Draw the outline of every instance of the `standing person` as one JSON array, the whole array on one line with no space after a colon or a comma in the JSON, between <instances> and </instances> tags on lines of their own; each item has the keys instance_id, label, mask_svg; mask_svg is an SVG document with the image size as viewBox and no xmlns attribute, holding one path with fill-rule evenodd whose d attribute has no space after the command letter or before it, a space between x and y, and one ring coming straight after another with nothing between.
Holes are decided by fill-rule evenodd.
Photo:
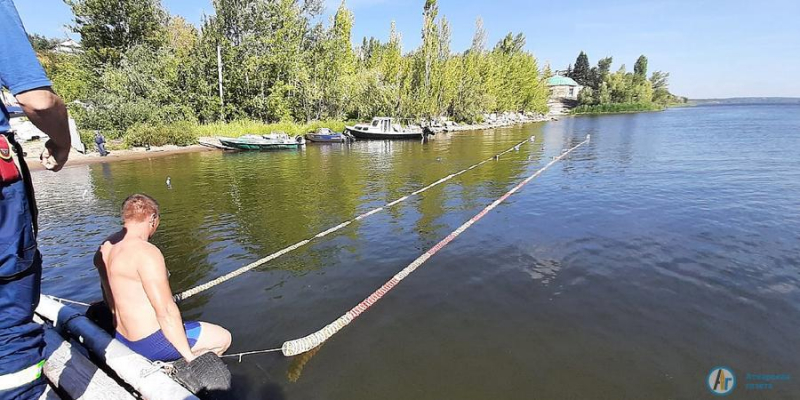
<instances>
[{"instance_id":1,"label":"standing person","mask_svg":"<svg viewBox=\"0 0 800 400\"><path fill-rule=\"evenodd\" d=\"M21 146L16 142L10 129L8 112L0 101L0 399L38 399L46 387L42 374L44 338L41 326L33 322L32 317L39 300L42 259L36 243L37 213L29 171L24 160ZM70 145L67 111L62 100L55 94L30 44L17 12L11 0L0 0L0 86L5 87L13 94L31 122L50 137L41 155L42 163L47 170L59 171L68 160Z\"/></svg>"},{"instance_id":2,"label":"standing person","mask_svg":"<svg viewBox=\"0 0 800 400\"><path fill-rule=\"evenodd\" d=\"M96 144L101 157L105 157L108 153L105 148L105 139L99 130L95 130L95 142Z\"/></svg>"}]
</instances>

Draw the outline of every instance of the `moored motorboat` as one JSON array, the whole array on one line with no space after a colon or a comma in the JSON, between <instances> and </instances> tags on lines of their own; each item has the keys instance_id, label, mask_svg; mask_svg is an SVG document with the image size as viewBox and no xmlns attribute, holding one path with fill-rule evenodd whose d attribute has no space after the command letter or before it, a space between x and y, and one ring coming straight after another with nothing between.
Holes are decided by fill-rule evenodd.
<instances>
[{"instance_id":1,"label":"moored motorboat","mask_svg":"<svg viewBox=\"0 0 800 400\"><path fill-rule=\"evenodd\" d=\"M218 137L219 142L224 146L235 149L242 150L255 150L259 151L283 149L295 149L305 145L305 140L301 135L294 138L283 132L266 135L247 135L237 138Z\"/></svg>"},{"instance_id":2,"label":"moored motorboat","mask_svg":"<svg viewBox=\"0 0 800 400\"><path fill-rule=\"evenodd\" d=\"M351 135L345 132L343 133L334 132L327 128L321 128L314 132L306 134L306 139L312 142L321 143L345 143L349 141L354 139Z\"/></svg>"},{"instance_id":3,"label":"moored motorboat","mask_svg":"<svg viewBox=\"0 0 800 400\"><path fill-rule=\"evenodd\" d=\"M345 131L360 139L420 139L425 137L429 133L422 127L414 124L404 125L398 122L394 118L384 117L376 117L368 124L358 124L354 126L348 126Z\"/></svg>"}]
</instances>

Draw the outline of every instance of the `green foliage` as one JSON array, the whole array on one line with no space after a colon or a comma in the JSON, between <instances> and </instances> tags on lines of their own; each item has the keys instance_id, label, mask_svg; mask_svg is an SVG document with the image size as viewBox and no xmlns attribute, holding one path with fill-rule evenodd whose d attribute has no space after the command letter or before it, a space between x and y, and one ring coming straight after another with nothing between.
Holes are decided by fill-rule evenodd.
<instances>
[{"instance_id":1,"label":"green foliage","mask_svg":"<svg viewBox=\"0 0 800 400\"><path fill-rule=\"evenodd\" d=\"M634 66L634 77L639 81L646 80L647 72L647 66L648 62L647 58L642 54L637 60Z\"/></svg>"},{"instance_id":2,"label":"green foliage","mask_svg":"<svg viewBox=\"0 0 800 400\"><path fill-rule=\"evenodd\" d=\"M50 39L38 34L28 34L28 38L33 48L36 52L48 51L52 51L58 44L58 39Z\"/></svg>"},{"instance_id":3,"label":"green foliage","mask_svg":"<svg viewBox=\"0 0 800 400\"><path fill-rule=\"evenodd\" d=\"M159 0L118 0L114 1L100 0L65 0L66 4L71 7L74 17L73 32L80 34L82 46L87 57L93 66L100 68L104 67L108 64L116 65L127 50L138 45L146 45L157 48L163 43L165 36L166 13L161 6Z\"/></svg>"},{"instance_id":4,"label":"green foliage","mask_svg":"<svg viewBox=\"0 0 800 400\"><path fill-rule=\"evenodd\" d=\"M597 67L592 68L592 80L590 86L595 91L599 90L603 82L607 81L613 61L613 57L605 57L598 61Z\"/></svg>"},{"instance_id":5,"label":"green foliage","mask_svg":"<svg viewBox=\"0 0 800 400\"><path fill-rule=\"evenodd\" d=\"M593 89L590 87L584 87L580 92L578 96L578 100L580 105L591 105L596 104L596 102Z\"/></svg>"},{"instance_id":6,"label":"green foliage","mask_svg":"<svg viewBox=\"0 0 800 400\"><path fill-rule=\"evenodd\" d=\"M59 54L48 51L40 51L38 55L47 75L53 83L53 88L67 104L87 98L90 94L95 80L95 77L79 56L70 54Z\"/></svg>"},{"instance_id":7,"label":"green foliage","mask_svg":"<svg viewBox=\"0 0 800 400\"><path fill-rule=\"evenodd\" d=\"M590 69L588 83L584 85L579 79L583 76L588 64L588 57L582 51L578 57L574 70L570 65L569 72L573 78L584 86L578 97L580 106L572 112L577 113L595 113L641 111L647 111L663 109L667 105L680 103L680 98L669 93L667 83L669 74L658 71L654 72L650 79L646 79L648 59L643 55L638 58L635 64L633 73L627 73L624 63L616 72L610 73L613 58L607 57L599 60L597 66Z\"/></svg>"},{"instance_id":8,"label":"green foliage","mask_svg":"<svg viewBox=\"0 0 800 400\"><path fill-rule=\"evenodd\" d=\"M170 145L187 146L197 143L197 126L189 122L177 122L179 123L165 124L138 123L128 128L124 136L124 141L126 145L130 147L159 146Z\"/></svg>"},{"instance_id":9,"label":"green foliage","mask_svg":"<svg viewBox=\"0 0 800 400\"><path fill-rule=\"evenodd\" d=\"M194 130L199 137L212 137L216 136L237 137L249 134L267 134L275 132L284 132L290 135L297 136L316 131L320 128L328 128L336 132L342 132L345 127L345 123L341 121L315 121L308 123L280 122L281 123L264 123L259 121L247 120L238 120L226 123L224 122L219 122L197 126Z\"/></svg>"},{"instance_id":10,"label":"green foliage","mask_svg":"<svg viewBox=\"0 0 800 400\"><path fill-rule=\"evenodd\" d=\"M648 102L646 103L614 103L590 105L581 105L575 108L571 112L574 114L590 114L613 113L635 112L648 111L658 111L663 110L664 107L653 103Z\"/></svg>"},{"instance_id":11,"label":"green foliage","mask_svg":"<svg viewBox=\"0 0 800 400\"><path fill-rule=\"evenodd\" d=\"M568 76L575 80L579 84L583 86L587 86L591 85L592 81L591 76L590 65L587 54L584 52L582 50L577 58L574 66L571 70L571 72Z\"/></svg>"},{"instance_id":12,"label":"green foliage","mask_svg":"<svg viewBox=\"0 0 800 400\"><path fill-rule=\"evenodd\" d=\"M191 123L201 135L263 133L281 129L295 134L312 128L308 121L362 120L381 115L422 120L444 118L475 123L487 112L520 111L546 112L547 89L536 58L525 49L526 38L521 34L508 34L491 50L486 50L486 33L479 19L471 49L459 54L451 50L451 24L440 15L436 0L426 0L423 4L422 44L405 54L393 22L388 42L364 38L362 46L352 47L353 13L342 3L327 24L319 20L323 0L212 0L215 10L197 29L180 17L167 15L159 0L65 0L76 16L72 29L81 35L84 52L78 56L53 56L49 68L57 89L71 103L70 110L82 131L100 129L108 139L124 139L129 144L155 140L153 135L166 134L170 143L182 139L169 128L179 122ZM217 49L221 49L223 96L219 95Z\"/></svg>"}]
</instances>

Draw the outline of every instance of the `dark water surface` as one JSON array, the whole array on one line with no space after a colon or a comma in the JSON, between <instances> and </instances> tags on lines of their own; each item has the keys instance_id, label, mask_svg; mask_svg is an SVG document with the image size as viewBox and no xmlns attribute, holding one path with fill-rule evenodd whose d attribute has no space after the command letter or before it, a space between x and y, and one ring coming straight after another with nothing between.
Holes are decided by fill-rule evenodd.
<instances>
[{"instance_id":1,"label":"dark water surface","mask_svg":"<svg viewBox=\"0 0 800 400\"><path fill-rule=\"evenodd\" d=\"M40 240L46 266L43 292L84 301L101 298L91 254L101 240L118 227L118 206L129 193L141 191L155 196L163 206L163 226L154 241L165 253L174 291L184 290L242 266L501 151L534 134L536 142L319 241L313 243L181 304L185 317L218 323L233 331L233 352L272 347L318 329L347 311L432 245L560 152L591 134L592 140L501 205L429 261L351 325L310 355L289 359L276 354L252 357L231 366L240 398L311 399L713 399L703 383L712 366L729 366L737 376L737 387L729 398L800 398L800 106L708 106L642 114L573 118L520 128L440 135L435 142L359 142L351 146L308 146L304 151L228 154L209 152L71 168L59 174L37 173L42 231ZM768 391L747 390L747 374L791 374Z\"/></svg>"}]
</instances>

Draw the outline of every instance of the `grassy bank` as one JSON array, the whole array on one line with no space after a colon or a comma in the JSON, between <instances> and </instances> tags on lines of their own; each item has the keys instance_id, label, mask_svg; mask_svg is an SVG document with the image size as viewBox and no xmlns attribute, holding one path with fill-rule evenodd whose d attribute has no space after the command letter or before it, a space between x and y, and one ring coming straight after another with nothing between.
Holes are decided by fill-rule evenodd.
<instances>
[{"instance_id":1,"label":"grassy bank","mask_svg":"<svg viewBox=\"0 0 800 400\"><path fill-rule=\"evenodd\" d=\"M575 115L582 114L594 114L619 113L653 111L660 111L664 110L664 106L654 103L609 103L611 104L588 105L582 105L575 108L570 112Z\"/></svg>"},{"instance_id":2,"label":"grassy bank","mask_svg":"<svg viewBox=\"0 0 800 400\"><path fill-rule=\"evenodd\" d=\"M290 135L303 135L323 127L339 132L344 131L345 121L316 121L305 123L282 122L269 124L257 121L247 120L228 121L209 124L199 124L188 122L181 122L166 124L136 124L127 129L123 135L121 145L112 146L112 148L122 148L171 145L188 146L197 143L200 137L213 137L217 136L238 137L249 134L266 134L274 132L284 132ZM82 133L82 141L87 144L94 144L93 132L84 129Z\"/></svg>"},{"instance_id":3,"label":"grassy bank","mask_svg":"<svg viewBox=\"0 0 800 400\"><path fill-rule=\"evenodd\" d=\"M240 120L231 122L219 123L215 123L197 126L196 131L198 136L205 137L220 136L233 137L237 137L248 134L268 134L274 132L284 132L292 136L301 135L315 131L320 128L328 128L336 132L340 132L344 130L346 122L333 120L329 121L314 121L306 123L283 122L266 124L266 123L249 120Z\"/></svg>"}]
</instances>

